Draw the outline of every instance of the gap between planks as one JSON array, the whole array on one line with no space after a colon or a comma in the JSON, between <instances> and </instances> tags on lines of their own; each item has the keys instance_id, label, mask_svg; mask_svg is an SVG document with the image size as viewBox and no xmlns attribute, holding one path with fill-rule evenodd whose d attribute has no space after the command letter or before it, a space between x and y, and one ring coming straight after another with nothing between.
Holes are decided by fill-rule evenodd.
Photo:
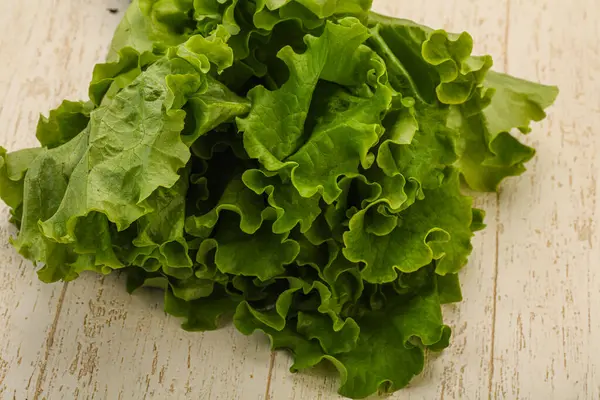
<instances>
[{"instance_id":1,"label":"gap between planks","mask_svg":"<svg viewBox=\"0 0 600 400\"><path fill-rule=\"evenodd\" d=\"M493 381L495 369L495 342L497 303L497 289L499 269L499 241L501 225L500 224L500 192L496 191L496 212L495 219L496 225L495 248L495 256L493 282L493 290L491 332L491 344L489 364L488 387L488 399L491 400L493 391ZM508 48L510 29L511 7L511 0L506 0L505 21L503 52L503 72L508 74Z\"/></svg>"},{"instance_id":2,"label":"gap between planks","mask_svg":"<svg viewBox=\"0 0 600 400\"><path fill-rule=\"evenodd\" d=\"M271 352L269 366L267 378L266 385L264 400L270 400L270 391L272 376L274 366L276 357L276 350L272 349Z\"/></svg>"},{"instance_id":3,"label":"gap between planks","mask_svg":"<svg viewBox=\"0 0 600 400\"><path fill-rule=\"evenodd\" d=\"M54 343L55 334L57 330L60 317L68 286L68 282L65 282L62 287L53 321L45 343L45 347L44 356L41 363L39 373L36 384L33 400L38 400L43 390L43 385L46 373L47 365L51 349Z\"/></svg>"}]
</instances>

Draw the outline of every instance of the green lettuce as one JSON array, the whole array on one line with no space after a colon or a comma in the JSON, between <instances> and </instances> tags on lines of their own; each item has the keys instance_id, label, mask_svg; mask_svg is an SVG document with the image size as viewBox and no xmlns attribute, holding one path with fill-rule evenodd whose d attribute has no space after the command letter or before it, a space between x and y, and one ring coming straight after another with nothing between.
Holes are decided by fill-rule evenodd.
<instances>
[{"instance_id":1,"label":"green lettuce","mask_svg":"<svg viewBox=\"0 0 600 400\"><path fill-rule=\"evenodd\" d=\"M369 0L134 0L114 35L107 61L95 67L89 89L89 102L66 101L39 121L36 134L41 147L8 152L0 147L0 195L7 204L19 233L11 241L19 253L41 266L37 274L45 282L74 280L85 270L105 274L121 269L128 275L127 290L151 287L164 290L166 312L183 319L184 330L215 330L229 317L244 335L260 330L270 337L273 348L286 348L294 354L293 372L327 362L340 373L340 394L354 399L401 389L423 370L426 351L439 351L450 345L450 328L443 323L441 304L462 301L458 272L467 264L473 233L484 228L483 211L474 208L463 188L493 192L504 178L521 174L535 150L521 143L513 132L529 133L531 122L542 120L557 94L557 89L491 71L492 58L472 55L473 41L468 33L454 34L371 12Z\"/></svg>"}]
</instances>

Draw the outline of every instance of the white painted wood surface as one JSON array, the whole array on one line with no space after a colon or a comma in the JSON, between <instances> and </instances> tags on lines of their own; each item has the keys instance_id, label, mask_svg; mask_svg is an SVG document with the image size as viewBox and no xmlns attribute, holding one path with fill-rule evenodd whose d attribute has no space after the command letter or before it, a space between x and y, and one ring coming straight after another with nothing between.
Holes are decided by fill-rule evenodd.
<instances>
[{"instance_id":1,"label":"white painted wood surface","mask_svg":"<svg viewBox=\"0 0 600 400\"><path fill-rule=\"evenodd\" d=\"M506 181L500 193L481 196L477 203L488 211L488 229L475 238L475 250L462 275L464 302L445 308L445 319L455 329L451 348L429 361L424 374L393 399L600 399L600 243L596 220L600 212L596 178L600 172L600 48L600 8L596 0L375 0L375 9L453 31L468 30L476 39L476 52L494 55L496 69L526 78L559 85L562 92L547 121L537 126L526 140L539 150L525 175ZM37 281L32 264L22 260L6 242L13 231L6 221L7 211L3 206L0 217L0 399L269 399L273 400L336 399L337 378L313 373L289 374L289 356L280 352L270 355L267 340L259 335L244 337L231 328L204 334L185 332L161 311L160 299L152 293L127 296L120 278L87 275L70 284L43 285ZM126 6L127 0L4 0L0 17L0 145L13 149L35 145L34 130L38 115L57 105L63 98L84 98L93 65L103 59L109 39ZM115 15L106 9L120 9Z\"/></svg>"}]
</instances>

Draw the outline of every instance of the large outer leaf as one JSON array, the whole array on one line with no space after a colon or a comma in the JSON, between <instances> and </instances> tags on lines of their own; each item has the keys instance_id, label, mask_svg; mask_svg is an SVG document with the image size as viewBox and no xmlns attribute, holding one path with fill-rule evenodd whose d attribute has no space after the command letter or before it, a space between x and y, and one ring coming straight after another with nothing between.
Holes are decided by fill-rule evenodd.
<instances>
[{"instance_id":1,"label":"large outer leaf","mask_svg":"<svg viewBox=\"0 0 600 400\"><path fill-rule=\"evenodd\" d=\"M541 121L546 115L544 110L553 103L558 93L557 87L537 84L495 72L489 72L483 84L482 94L463 106L455 108L449 124L461 132L465 148L457 164L469 185L475 190L484 191L495 191L500 181L506 177L519 175L525 171L524 163L530 160L534 155L533 149L520 143L510 132L513 129L518 129L524 133L529 132L531 121Z\"/></svg>"},{"instance_id":2,"label":"large outer leaf","mask_svg":"<svg viewBox=\"0 0 600 400\"><path fill-rule=\"evenodd\" d=\"M228 47L216 37L202 42L190 40L172 54L154 63L143 72L139 68L137 53L124 53L118 62L107 64L102 76L109 77L116 74L125 78L111 80L107 87L113 90L109 100L93 110L82 103L65 103L39 125L40 139L52 148L31 159L28 173L22 185L29 196L21 208L14 199L18 220L23 219L22 228L14 244L25 256L47 264L43 272L46 280L72 279L82 270L99 268L104 272L122 266L112 250L114 236L109 219L121 231L139 219L142 232L152 224L163 224L161 214L168 213L161 204L173 208L175 203L164 198L176 181L181 181L179 173L191 155L180 135L184 126L185 113L180 109L191 95L197 96L193 107L194 115L198 120L195 131L186 137L188 142L215 126L245 112L247 104L214 81L207 85L205 74L210 68L210 60L218 64L221 58L214 49ZM182 228L174 224L171 233L152 239L148 236L138 239L119 251L120 258L154 269L161 265L165 269L184 266L191 268ZM231 104L236 102L240 105L226 112L211 112L212 103ZM86 239L86 225L105 238L96 242ZM136 71L131 78L127 58L132 57ZM57 249L61 249L61 261L55 265ZM77 132L88 118L90 123L81 133ZM188 186L184 183L180 196L184 197ZM214 99L210 104L205 103L208 98ZM95 250L100 257L93 257ZM101 80L97 74L95 83Z\"/></svg>"},{"instance_id":3,"label":"large outer leaf","mask_svg":"<svg viewBox=\"0 0 600 400\"><path fill-rule=\"evenodd\" d=\"M190 150L181 142L180 133L183 128L184 112L170 109L174 100L172 90L187 89L189 94L194 93L202 85L197 76L191 74L192 66L179 59L155 64L119 93L108 107L100 107L92 113L87 135L83 136L85 149L70 175L63 200L53 216L47 219L42 219L41 228L45 236L59 242L69 242L75 239L73 231L78 219L93 210L103 212L121 231L152 209L146 200L158 187L171 187L178 179L178 170L186 165Z\"/></svg>"}]
</instances>

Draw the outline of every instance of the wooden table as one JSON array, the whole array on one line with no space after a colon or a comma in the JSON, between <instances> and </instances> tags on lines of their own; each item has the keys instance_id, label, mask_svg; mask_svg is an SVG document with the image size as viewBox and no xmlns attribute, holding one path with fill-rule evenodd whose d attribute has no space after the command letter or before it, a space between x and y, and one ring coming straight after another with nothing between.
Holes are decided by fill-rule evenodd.
<instances>
[{"instance_id":1,"label":"wooden table","mask_svg":"<svg viewBox=\"0 0 600 400\"><path fill-rule=\"evenodd\" d=\"M600 399L600 240L596 221L600 208L597 191L600 166L600 6L596 0L375 0L375 9L454 31L468 30L476 40L476 52L494 55L496 69L537 81L559 85L561 94L547 121L537 126L526 141L539 151L525 175L505 182L500 193L480 196L477 203L488 211L488 229L476 236L474 253L462 274L465 301L445 309L446 322L454 328L453 345L439 356L429 359L425 373L393 399ZM1 399L265 399L334 399L338 379L315 373L289 374L289 358L284 352L270 353L266 339L259 335L244 337L231 328L204 334L182 332L176 319L165 317L158 298L147 292L129 297L120 278L86 275L71 283L48 285L38 282L33 267L8 245L8 237L15 232L6 221L7 209L2 207L0 229L0 393ZM12 150L35 145L36 118L65 99L85 98L92 67L104 57L111 34L126 8L127 0L4 0L0 17L0 144Z\"/></svg>"}]
</instances>

